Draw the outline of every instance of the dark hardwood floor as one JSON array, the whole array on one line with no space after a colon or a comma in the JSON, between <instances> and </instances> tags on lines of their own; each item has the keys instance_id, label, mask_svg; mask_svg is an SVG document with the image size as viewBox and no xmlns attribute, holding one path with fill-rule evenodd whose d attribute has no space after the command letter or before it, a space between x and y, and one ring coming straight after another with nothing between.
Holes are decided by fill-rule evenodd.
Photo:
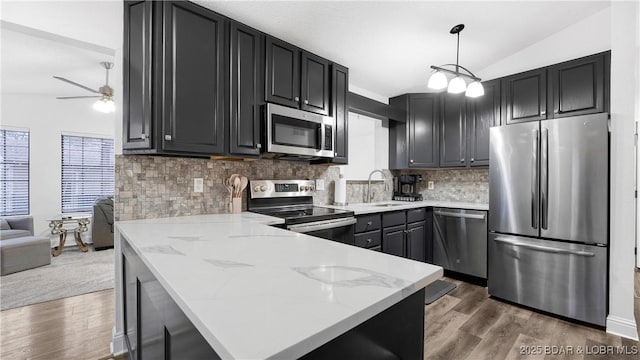
<instances>
[{"instance_id":1,"label":"dark hardwood floor","mask_svg":"<svg viewBox=\"0 0 640 360\"><path fill-rule=\"evenodd\" d=\"M457 288L425 308L425 359L467 359L471 360L534 359L562 360L567 359L640 359L640 354L619 355L610 353L598 354L601 350L600 346L613 346L611 352L617 351L618 347L626 346L631 352L633 345L640 352L640 343L606 333L602 330L566 321L489 298L486 288L452 279L444 279L456 284ZM535 353L522 354L526 349ZM579 346L583 353L577 354ZM544 346L550 347L546 352Z\"/></svg>"},{"instance_id":2,"label":"dark hardwood floor","mask_svg":"<svg viewBox=\"0 0 640 360\"><path fill-rule=\"evenodd\" d=\"M608 354L520 355L520 346L555 346L558 350L562 347L595 346L640 346L638 342L607 334L601 330L572 323L488 298L486 288L451 279L444 279L457 284L458 288L426 307L425 316L425 359L471 360L534 359L558 360L571 359L619 359L623 360L640 359L640 355L620 355ZM114 293L111 289L4 311L0 312L0 359L44 359L113 360L109 351L114 317ZM640 275L636 272L637 292L636 307L640 309Z\"/></svg>"}]
</instances>

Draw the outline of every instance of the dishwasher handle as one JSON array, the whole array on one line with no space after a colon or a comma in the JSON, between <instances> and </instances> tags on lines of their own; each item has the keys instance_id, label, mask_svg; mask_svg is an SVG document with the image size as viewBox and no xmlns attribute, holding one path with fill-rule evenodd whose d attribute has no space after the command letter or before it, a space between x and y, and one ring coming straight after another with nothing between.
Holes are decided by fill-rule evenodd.
<instances>
[{"instance_id":1,"label":"dishwasher handle","mask_svg":"<svg viewBox=\"0 0 640 360\"><path fill-rule=\"evenodd\" d=\"M520 247L546 252L554 253L559 254L565 254L576 255L580 256L591 257L595 256L595 254L591 252L570 250L562 249L551 247L524 243L500 237L495 237L494 241L503 243L515 246Z\"/></svg>"},{"instance_id":2,"label":"dishwasher handle","mask_svg":"<svg viewBox=\"0 0 640 360\"><path fill-rule=\"evenodd\" d=\"M475 214L459 213L443 211L434 211L435 216L436 215L448 217L464 218L481 220L485 220L486 216L486 214Z\"/></svg>"},{"instance_id":3,"label":"dishwasher handle","mask_svg":"<svg viewBox=\"0 0 640 360\"><path fill-rule=\"evenodd\" d=\"M335 228L353 225L357 222L354 216L350 218L335 220L330 220L301 224L291 225L287 226L287 230L288 230L300 233L305 233Z\"/></svg>"}]
</instances>

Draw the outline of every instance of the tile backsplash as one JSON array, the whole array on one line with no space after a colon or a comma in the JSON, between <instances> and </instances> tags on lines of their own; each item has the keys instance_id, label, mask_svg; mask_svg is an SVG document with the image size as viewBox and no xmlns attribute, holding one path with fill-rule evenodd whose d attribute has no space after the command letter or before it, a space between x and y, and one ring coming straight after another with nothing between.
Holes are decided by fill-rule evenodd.
<instances>
[{"instance_id":1,"label":"tile backsplash","mask_svg":"<svg viewBox=\"0 0 640 360\"><path fill-rule=\"evenodd\" d=\"M334 166L312 165L302 162L266 159L262 159L251 162L151 156L117 155L115 174L115 220L129 220L191 215L223 213L228 212L229 194L221 182L235 172L252 179L324 179L326 191L317 191L314 196L314 204L333 204L335 180L339 178L339 168ZM393 172L396 173L418 173L423 175L424 180L418 187L425 199L473 202L488 202L488 169L465 169L463 170L430 170ZM364 201L366 189L366 181L347 181L347 203L360 203ZM377 182L372 183L373 201L391 200L392 195L392 183ZM204 188L202 193L193 193L193 178L204 178ZM427 190L427 180L435 181L435 190ZM246 190L243 195L243 206L246 206ZM387 177L391 180L392 173L386 170Z\"/></svg>"}]
</instances>

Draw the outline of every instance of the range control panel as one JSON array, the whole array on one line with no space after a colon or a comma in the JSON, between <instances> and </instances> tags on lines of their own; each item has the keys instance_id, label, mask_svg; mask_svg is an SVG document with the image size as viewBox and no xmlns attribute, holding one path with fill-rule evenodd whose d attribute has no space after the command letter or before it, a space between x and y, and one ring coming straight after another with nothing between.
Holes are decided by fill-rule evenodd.
<instances>
[{"instance_id":1,"label":"range control panel","mask_svg":"<svg viewBox=\"0 0 640 360\"><path fill-rule=\"evenodd\" d=\"M311 180L253 180L249 182L251 198L263 198L284 197L311 196L315 191L315 181Z\"/></svg>"}]
</instances>

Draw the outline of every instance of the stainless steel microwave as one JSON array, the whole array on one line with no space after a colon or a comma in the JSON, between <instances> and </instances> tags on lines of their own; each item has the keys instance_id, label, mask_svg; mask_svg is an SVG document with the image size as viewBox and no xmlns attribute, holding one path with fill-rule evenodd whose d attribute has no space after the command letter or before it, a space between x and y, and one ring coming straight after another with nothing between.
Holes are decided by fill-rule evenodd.
<instances>
[{"instance_id":1,"label":"stainless steel microwave","mask_svg":"<svg viewBox=\"0 0 640 360\"><path fill-rule=\"evenodd\" d=\"M309 158L334 158L335 118L269 103L266 106L266 142L267 146L266 152L275 155L285 155L290 157Z\"/></svg>"}]
</instances>

